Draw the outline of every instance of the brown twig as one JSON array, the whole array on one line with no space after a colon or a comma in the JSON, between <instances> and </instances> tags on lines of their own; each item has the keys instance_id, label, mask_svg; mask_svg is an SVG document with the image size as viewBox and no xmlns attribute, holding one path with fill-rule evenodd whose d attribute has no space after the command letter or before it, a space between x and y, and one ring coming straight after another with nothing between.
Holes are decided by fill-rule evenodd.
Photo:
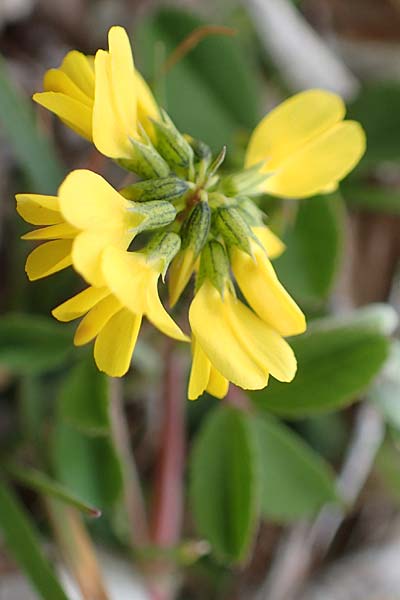
<instances>
[{"instance_id":1,"label":"brown twig","mask_svg":"<svg viewBox=\"0 0 400 600\"><path fill-rule=\"evenodd\" d=\"M201 26L193 30L173 51L168 57L157 74L156 79L163 77L181 60L205 38L212 35L234 36L238 32L230 27L215 25L204 25L206 26Z\"/></svg>"}]
</instances>

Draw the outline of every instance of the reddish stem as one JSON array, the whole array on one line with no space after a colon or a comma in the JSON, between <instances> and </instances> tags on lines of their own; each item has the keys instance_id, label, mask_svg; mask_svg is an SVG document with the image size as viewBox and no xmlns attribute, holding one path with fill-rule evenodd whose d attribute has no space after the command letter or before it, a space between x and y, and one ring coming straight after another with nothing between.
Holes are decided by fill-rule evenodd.
<instances>
[{"instance_id":1,"label":"reddish stem","mask_svg":"<svg viewBox=\"0 0 400 600\"><path fill-rule=\"evenodd\" d=\"M185 443L184 402L184 386L181 365L174 353L172 340L168 340L165 356L165 367L163 387L163 415L160 444L156 470L153 508L152 512L150 536L153 543L161 547L170 547L176 545L180 538L183 513L183 478Z\"/></svg>"}]
</instances>

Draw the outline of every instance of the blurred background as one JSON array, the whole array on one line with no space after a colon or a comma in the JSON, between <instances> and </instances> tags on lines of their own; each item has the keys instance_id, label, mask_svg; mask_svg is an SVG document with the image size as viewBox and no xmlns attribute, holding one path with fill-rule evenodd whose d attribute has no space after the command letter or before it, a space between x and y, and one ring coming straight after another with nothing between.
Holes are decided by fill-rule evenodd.
<instances>
[{"instance_id":1,"label":"blurred background","mask_svg":"<svg viewBox=\"0 0 400 600\"><path fill-rule=\"evenodd\" d=\"M136 64L180 129L208 143L215 153L228 144L226 168L240 168L250 132L267 111L294 92L316 86L337 92L347 101L349 118L358 119L367 131L368 149L358 168L344 181L338 193L297 203L262 199L273 230L284 238L288 249L275 265L282 281L312 320L325 319L316 336L327 336L314 352L299 345L299 363L305 373L290 397L278 385L253 397L258 408L279 416L283 427L308 447L286 454L279 445L268 449L280 457L270 467L275 477L262 508L264 517L245 560L222 565L199 540L189 502L183 538L198 540L181 561L181 599L330 600L398 600L400 596L400 347L396 340L397 314L400 307L400 0L191 0L165 3L155 0L0 0L0 451L5 473L23 510L27 511L51 561L58 561L51 539L55 536L66 554L59 526L50 526L42 496L54 492L28 470L39 467L93 506L102 507L104 517L87 523L115 598L146 598L128 563L127 526L119 508L123 494L122 469L107 423L107 383L94 371L90 350L72 348L73 328L52 322L49 311L82 287L77 277L69 271L29 284L23 264L31 245L18 239L28 228L15 213L15 192L55 193L64 175L73 168L91 168L119 186L119 173L96 150L30 101L33 92L41 90L44 71L59 64L67 51L74 48L89 54L106 45L109 26L122 24L130 34ZM128 437L144 483L151 480L158 448L161 376L166 348L154 332L146 328L136 352L134 366L123 387L116 383L110 392L124 401ZM17 564L32 578L32 566L22 548L29 534L24 533L19 547L6 521L12 521L0 492L2 539L0 543L0 599L37 598ZM216 402L209 397L187 406L188 449ZM323 508L331 498L318 460L335 472L344 503L336 510ZM218 33L205 30L178 58L172 53L195 29L209 25L229 28ZM99 593L79 596L71 588L69 598L107 598ZM190 358L182 353L185 370Z\"/></svg>"}]
</instances>

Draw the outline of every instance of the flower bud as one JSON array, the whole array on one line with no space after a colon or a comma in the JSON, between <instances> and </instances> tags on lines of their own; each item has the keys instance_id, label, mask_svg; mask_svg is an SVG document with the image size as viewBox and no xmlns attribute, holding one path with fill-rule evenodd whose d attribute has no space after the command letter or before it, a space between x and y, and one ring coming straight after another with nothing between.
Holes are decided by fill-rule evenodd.
<instances>
[{"instance_id":1,"label":"flower bud","mask_svg":"<svg viewBox=\"0 0 400 600\"><path fill-rule=\"evenodd\" d=\"M137 232L153 230L166 226L173 222L176 216L176 209L169 201L150 201L149 202L139 203L132 203L132 207L128 209L129 211L142 216L143 220L139 224L136 229Z\"/></svg>"},{"instance_id":2,"label":"flower bud","mask_svg":"<svg viewBox=\"0 0 400 600\"><path fill-rule=\"evenodd\" d=\"M179 251L181 244L181 240L178 234L171 232L159 232L153 236L147 245L144 251L147 256L147 259L151 261L160 261L160 270L163 280L170 263Z\"/></svg>"},{"instance_id":3,"label":"flower bud","mask_svg":"<svg viewBox=\"0 0 400 600\"><path fill-rule=\"evenodd\" d=\"M259 227L263 226L264 221L263 220L264 214L252 200L245 196L236 198L236 207L247 223L252 227Z\"/></svg>"},{"instance_id":4,"label":"flower bud","mask_svg":"<svg viewBox=\"0 0 400 600\"><path fill-rule=\"evenodd\" d=\"M219 190L229 196L260 194L260 184L264 182L269 176L264 173L260 173L259 170L262 164L257 164L252 167L227 176L222 179Z\"/></svg>"},{"instance_id":5,"label":"flower bud","mask_svg":"<svg viewBox=\"0 0 400 600\"><path fill-rule=\"evenodd\" d=\"M132 138L130 140L133 148L131 157L128 159L119 159L117 162L124 168L135 173L144 179L162 178L168 176L170 172L170 169L168 165L149 141L145 144Z\"/></svg>"},{"instance_id":6,"label":"flower bud","mask_svg":"<svg viewBox=\"0 0 400 600\"><path fill-rule=\"evenodd\" d=\"M185 169L189 168L193 161L193 151L190 145L183 135L178 131L172 121L166 113L162 111L163 122L152 120L156 136L155 144L158 151L172 169L180 168Z\"/></svg>"},{"instance_id":7,"label":"flower bud","mask_svg":"<svg viewBox=\"0 0 400 600\"><path fill-rule=\"evenodd\" d=\"M204 161L207 165L211 162L212 156L211 150L207 144L200 140L191 137L186 135L186 138L190 144L193 150L194 154L194 158L195 162Z\"/></svg>"},{"instance_id":8,"label":"flower bud","mask_svg":"<svg viewBox=\"0 0 400 600\"><path fill-rule=\"evenodd\" d=\"M213 215L213 224L216 231L221 234L227 246L236 246L247 254L251 255L251 240L254 239L254 235L250 227L239 211L233 206L217 208Z\"/></svg>"},{"instance_id":9,"label":"flower bud","mask_svg":"<svg viewBox=\"0 0 400 600\"><path fill-rule=\"evenodd\" d=\"M206 244L201 254L201 258L198 279L196 284L196 288L199 289L206 278L210 281L214 286L223 296L226 285L230 280L230 267L229 260L224 247L221 243L215 240L212 240Z\"/></svg>"},{"instance_id":10,"label":"flower bud","mask_svg":"<svg viewBox=\"0 0 400 600\"><path fill-rule=\"evenodd\" d=\"M160 201L166 201L173 202L183 197L190 188L189 182L174 176L151 179L146 181L142 181L128 186L119 192L126 198L137 202Z\"/></svg>"},{"instance_id":11,"label":"flower bud","mask_svg":"<svg viewBox=\"0 0 400 600\"><path fill-rule=\"evenodd\" d=\"M211 217L211 212L207 202L203 201L196 204L183 224L180 232L182 240L182 249L173 261L169 274L169 289L170 305L174 306L187 284L194 270L197 258L205 244L209 233Z\"/></svg>"}]
</instances>

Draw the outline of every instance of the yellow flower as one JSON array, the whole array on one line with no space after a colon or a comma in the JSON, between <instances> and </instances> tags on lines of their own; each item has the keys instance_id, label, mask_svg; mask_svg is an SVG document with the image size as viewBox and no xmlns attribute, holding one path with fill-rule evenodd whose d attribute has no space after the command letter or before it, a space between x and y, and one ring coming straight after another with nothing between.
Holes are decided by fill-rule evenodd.
<instances>
[{"instance_id":1,"label":"yellow flower","mask_svg":"<svg viewBox=\"0 0 400 600\"><path fill-rule=\"evenodd\" d=\"M229 382L212 364L198 342L193 335L192 348L192 367L190 375L188 391L188 399L195 400L205 391L217 398L221 399L226 396L229 386Z\"/></svg>"},{"instance_id":2,"label":"yellow flower","mask_svg":"<svg viewBox=\"0 0 400 600\"><path fill-rule=\"evenodd\" d=\"M359 161L365 150L366 143L363 128L355 121L344 121L345 107L341 98L331 92L315 89L300 93L290 98L269 113L258 125L252 133L246 155L246 168L263 162L259 171L269 176L260 186L261 190L274 195L292 198L304 198L315 194L333 191L339 183Z\"/></svg>"},{"instance_id":3,"label":"yellow flower","mask_svg":"<svg viewBox=\"0 0 400 600\"><path fill-rule=\"evenodd\" d=\"M91 284L95 286L105 285L101 267L101 253L109 244L123 249L127 248L134 237L140 224L144 220L143 216L131 210L135 203L127 200L99 175L87 170L76 170L68 175L58 190L58 197L29 194L17 195L17 210L24 219L33 224L47 226L24 235L23 239L49 240L34 250L27 259L26 270L30 280L42 278L73 264L76 270Z\"/></svg>"},{"instance_id":4,"label":"yellow flower","mask_svg":"<svg viewBox=\"0 0 400 600\"><path fill-rule=\"evenodd\" d=\"M304 315L300 309L279 281L265 250L258 245L255 241L251 241L251 248L253 257L242 251L237 247L232 247L230 251L231 267L236 280L242 292L249 304L262 320L280 334L284 336L296 335L305 331L306 323Z\"/></svg>"},{"instance_id":5,"label":"yellow flower","mask_svg":"<svg viewBox=\"0 0 400 600\"><path fill-rule=\"evenodd\" d=\"M188 339L165 310L158 296L157 283L160 273L157 264L146 261L146 257L139 253L129 253L110 247L104 251L103 259L105 276L109 285L98 288L90 287L63 303L52 311L53 316L60 321L69 321L83 317L75 333L74 343L78 346L83 345L95 339L94 350L94 358L99 369L114 377L121 377L128 371L140 328L143 316L147 317L153 324L167 335L181 341L188 341Z\"/></svg>"},{"instance_id":6,"label":"yellow flower","mask_svg":"<svg viewBox=\"0 0 400 600\"><path fill-rule=\"evenodd\" d=\"M269 227L261 225L251 227L252 231L258 239L263 246L267 254L270 259L278 258L285 250L285 244L281 241L279 237L274 234ZM253 243L252 245L253 249L254 247Z\"/></svg>"},{"instance_id":7,"label":"yellow flower","mask_svg":"<svg viewBox=\"0 0 400 600\"><path fill-rule=\"evenodd\" d=\"M108 37L109 41L109 51L98 50L95 57L87 56L77 51L69 52L58 69L52 69L47 72L44 79L44 92L34 94L33 99L38 103L57 115L62 121L79 134L88 139L93 141L99 151L110 158L130 158L133 149L128 138L138 138L138 123L150 132L152 129L148 117L158 118L159 114L157 105L149 88L139 73L135 70L128 36L122 27L115 26L110 29Z\"/></svg>"},{"instance_id":8,"label":"yellow flower","mask_svg":"<svg viewBox=\"0 0 400 600\"><path fill-rule=\"evenodd\" d=\"M296 360L290 347L274 328L269 326L234 296L227 284L222 296L209 280L205 279L192 302L189 313L189 319L194 338L194 357L190 379L189 397L194 399L206 389L215 386L220 396L227 388L223 379L230 381L244 389L260 389L266 386L270 374L278 380L287 382L292 380L296 371ZM201 351L197 350L197 343Z\"/></svg>"}]
</instances>

